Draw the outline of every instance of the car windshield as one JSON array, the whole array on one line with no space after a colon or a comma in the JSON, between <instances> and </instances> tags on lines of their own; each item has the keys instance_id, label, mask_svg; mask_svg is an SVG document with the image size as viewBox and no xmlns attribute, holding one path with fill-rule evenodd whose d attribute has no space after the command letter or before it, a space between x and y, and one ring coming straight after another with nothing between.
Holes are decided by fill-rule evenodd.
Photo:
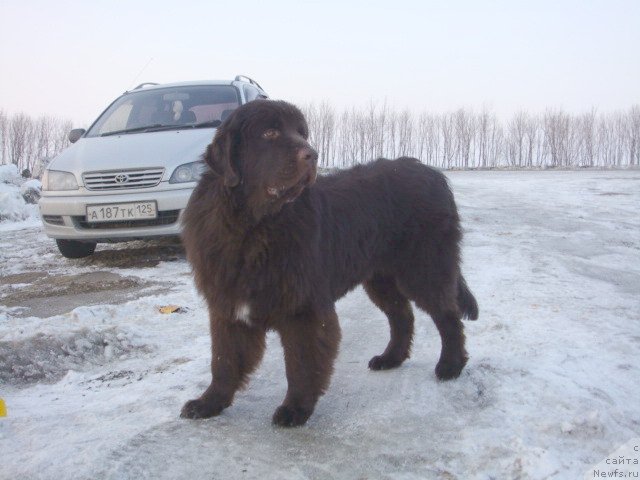
<instances>
[{"instance_id":1,"label":"car windshield","mask_svg":"<svg viewBox=\"0 0 640 480\"><path fill-rule=\"evenodd\" d=\"M235 86L212 85L210 86L192 86L172 87L133 91L124 95L117 100L101 115L85 136L91 137L176 128L192 128L200 126L217 126L233 110L239 106L239 98Z\"/></svg>"}]
</instances>

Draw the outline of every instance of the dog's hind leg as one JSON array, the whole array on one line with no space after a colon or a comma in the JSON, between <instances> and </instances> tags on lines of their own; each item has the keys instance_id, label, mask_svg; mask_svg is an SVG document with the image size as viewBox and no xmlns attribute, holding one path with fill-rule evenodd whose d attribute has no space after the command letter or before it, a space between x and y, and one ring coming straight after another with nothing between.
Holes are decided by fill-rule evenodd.
<instances>
[{"instance_id":1,"label":"dog's hind leg","mask_svg":"<svg viewBox=\"0 0 640 480\"><path fill-rule=\"evenodd\" d=\"M465 347L465 342L464 327L461 319L461 315L456 307L449 308L429 303L424 303L419 299L415 299L416 305L430 314L439 332L441 339L441 351L440 358L435 369L436 376L441 380L446 380L457 378L466 364L468 357Z\"/></svg>"},{"instance_id":2,"label":"dog's hind leg","mask_svg":"<svg viewBox=\"0 0 640 480\"><path fill-rule=\"evenodd\" d=\"M436 376L441 380L446 380L457 378L466 364L468 358L465 346L464 326L461 320L462 313L458 305L458 285L457 280L435 284L431 282L416 282L415 277L407 282L403 281L399 282L400 290L415 302L418 307L428 313L432 318L437 328L441 338L441 355L435 369Z\"/></svg>"},{"instance_id":3,"label":"dog's hind leg","mask_svg":"<svg viewBox=\"0 0 640 480\"><path fill-rule=\"evenodd\" d=\"M333 370L333 365L336 357L341 336L337 316L332 307L327 307L327 311L321 312L310 311L300 314L283 322L277 329L284 349L286 373L288 384L287 394L281 406L277 408L273 416L273 423L280 426L290 427L304 424L311 415L319 398L327 389Z\"/></svg>"},{"instance_id":4,"label":"dog's hind leg","mask_svg":"<svg viewBox=\"0 0 640 480\"><path fill-rule=\"evenodd\" d=\"M442 345L440 358L435 369L436 376L441 380L446 380L457 378L460 374L467 362L468 356L465 347L465 343L464 328L459 313L453 310L438 310L429 312L440 334Z\"/></svg>"},{"instance_id":5,"label":"dog's hind leg","mask_svg":"<svg viewBox=\"0 0 640 480\"><path fill-rule=\"evenodd\" d=\"M414 326L414 318L410 302L397 288L395 277L376 275L364 283L365 290L373 303L385 313L388 319L390 327L390 340L384 352L380 355L375 356L370 360L368 365L371 370L383 370L397 367L403 363L410 355Z\"/></svg>"}]
</instances>

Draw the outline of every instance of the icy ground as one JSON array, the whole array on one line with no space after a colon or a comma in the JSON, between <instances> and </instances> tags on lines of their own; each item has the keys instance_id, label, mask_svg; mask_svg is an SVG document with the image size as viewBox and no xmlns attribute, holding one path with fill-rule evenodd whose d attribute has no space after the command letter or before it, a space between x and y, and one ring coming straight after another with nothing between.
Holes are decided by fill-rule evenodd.
<instances>
[{"instance_id":1,"label":"icy ground","mask_svg":"<svg viewBox=\"0 0 640 480\"><path fill-rule=\"evenodd\" d=\"M480 304L480 320L466 323L470 362L458 381L438 382L433 372L439 353L439 339L431 319L418 312L413 356L397 371L368 372L368 358L382 351L388 339L386 320L359 288L337 303L344 336L332 384L307 425L291 431L272 427L269 419L286 391L282 353L277 337L271 334L266 356L250 385L220 417L204 421L185 421L178 417L183 402L200 394L208 384L209 342L206 311L195 291L183 256L171 254L164 262L127 267L125 246L100 246L94 259L69 261L56 255L53 244L30 221L0 224L0 275L12 279L3 289L28 288L29 271L46 270L52 277L106 270L138 282L162 280L171 288L117 304L107 290L100 305L84 306L47 318L24 317L24 309L0 307L0 396L7 402L8 416L0 420L0 479L144 478L159 479L577 479L619 446L640 435L640 215L640 171L582 172L449 172L465 226L464 273ZM160 314L157 307L170 303L185 307L186 313Z\"/></svg>"}]
</instances>

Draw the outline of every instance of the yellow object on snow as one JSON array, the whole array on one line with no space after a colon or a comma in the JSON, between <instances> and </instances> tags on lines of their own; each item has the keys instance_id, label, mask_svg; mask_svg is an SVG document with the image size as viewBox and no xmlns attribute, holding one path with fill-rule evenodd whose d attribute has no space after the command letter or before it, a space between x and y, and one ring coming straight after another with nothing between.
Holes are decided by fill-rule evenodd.
<instances>
[{"instance_id":1,"label":"yellow object on snow","mask_svg":"<svg viewBox=\"0 0 640 480\"><path fill-rule=\"evenodd\" d=\"M3 399L1 397L0 399L0 417L5 417L7 416L7 412L6 405Z\"/></svg>"},{"instance_id":2,"label":"yellow object on snow","mask_svg":"<svg viewBox=\"0 0 640 480\"><path fill-rule=\"evenodd\" d=\"M177 305L168 305L159 308L160 313L164 314L177 313L175 312L180 313L181 307Z\"/></svg>"}]
</instances>

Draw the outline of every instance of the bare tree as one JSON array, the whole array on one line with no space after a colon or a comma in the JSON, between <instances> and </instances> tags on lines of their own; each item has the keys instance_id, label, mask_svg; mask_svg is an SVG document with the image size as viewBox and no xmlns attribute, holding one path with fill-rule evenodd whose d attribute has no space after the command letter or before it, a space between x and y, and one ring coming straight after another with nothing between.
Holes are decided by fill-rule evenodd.
<instances>
[{"instance_id":1,"label":"bare tree","mask_svg":"<svg viewBox=\"0 0 640 480\"><path fill-rule=\"evenodd\" d=\"M471 155L471 150L475 134L475 123L471 114L467 113L464 109L460 108L453 115L455 138L455 147L456 165L463 168L468 168Z\"/></svg>"},{"instance_id":2,"label":"bare tree","mask_svg":"<svg viewBox=\"0 0 640 480\"><path fill-rule=\"evenodd\" d=\"M9 121L7 115L4 110L0 109L0 164L5 164L7 156L6 152L8 140L9 126Z\"/></svg>"},{"instance_id":3,"label":"bare tree","mask_svg":"<svg viewBox=\"0 0 640 480\"><path fill-rule=\"evenodd\" d=\"M358 162L359 144L360 140L357 130L358 116L356 111L353 109L351 110L345 110L340 117L339 132L339 137L341 142L341 146L338 150L340 153L340 166L352 165Z\"/></svg>"},{"instance_id":4,"label":"bare tree","mask_svg":"<svg viewBox=\"0 0 640 480\"><path fill-rule=\"evenodd\" d=\"M320 164L326 167L331 166L332 158L332 151L334 147L333 137L335 121L332 107L324 100L317 109L314 104L307 105L303 110L309 126L309 139L311 144L315 146L318 151Z\"/></svg>"},{"instance_id":5,"label":"bare tree","mask_svg":"<svg viewBox=\"0 0 640 480\"><path fill-rule=\"evenodd\" d=\"M386 105L384 105L382 113L378 113L377 106L372 100L364 112L359 113L360 121L363 126L363 143L361 151L361 162L365 158L372 159L383 155L384 149L384 131L386 119Z\"/></svg>"},{"instance_id":6,"label":"bare tree","mask_svg":"<svg viewBox=\"0 0 640 480\"><path fill-rule=\"evenodd\" d=\"M398 148L397 143L398 139L397 135L398 121L398 114L394 111L390 111L387 116L386 129L385 143L386 149L386 156L392 158L396 158L397 156Z\"/></svg>"},{"instance_id":7,"label":"bare tree","mask_svg":"<svg viewBox=\"0 0 640 480\"><path fill-rule=\"evenodd\" d=\"M33 172L37 165L43 158L47 158L51 155L52 149L52 140L54 121L51 117L44 116L39 118L34 122L33 133L33 148L28 157L26 163L26 168Z\"/></svg>"},{"instance_id":8,"label":"bare tree","mask_svg":"<svg viewBox=\"0 0 640 480\"><path fill-rule=\"evenodd\" d=\"M560 110L547 110L544 115L543 120L543 126L546 144L551 158L551 166L558 167L566 166L568 157L569 131L570 127L569 116Z\"/></svg>"},{"instance_id":9,"label":"bare tree","mask_svg":"<svg viewBox=\"0 0 640 480\"><path fill-rule=\"evenodd\" d=\"M525 167L529 168L540 165L540 154L539 149L541 149L542 141L539 126L539 120L534 116L530 116L527 113L524 126L525 132Z\"/></svg>"},{"instance_id":10,"label":"bare tree","mask_svg":"<svg viewBox=\"0 0 640 480\"><path fill-rule=\"evenodd\" d=\"M640 105L633 105L630 109L628 113L629 139L628 151L629 165L633 165L637 166L640 165Z\"/></svg>"},{"instance_id":11,"label":"bare tree","mask_svg":"<svg viewBox=\"0 0 640 480\"><path fill-rule=\"evenodd\" d=\"M399 116L397 120L398 124L398 156L410 156L413 152L413 132L414 128L413 119L409 111L405 110Z\"/></svg>"},{"instance_id":12,"label":"bare tree","mask_svg":"<svg viewBox=\"0 0 640 480\"><path fill-rule=\"evenodd\" d=\"M528 114L523 111L518 111L508 124L507 154L509 163L511 166L524 167L527 146L525 145L527 135L526 135L528 120Z\"/></svg>"},{"instance_id":13,"label":"bare tree","mask_svg":"<svg viewBox=\"0 0 640 480\"><path fill-rule=\"evenodd\" d=\"M30 117L23 113L15 114L11 119L9 129L10 133L8 145L9 161L17 166L18 170L22 170L29 154L31 149L30 143L33 131L33 122Z\"/></svg>"},{"instance_id":14,"label":"bare tree","mask_svg":"<svg viewBox=\"0 0 640 480\"><path fill-rule=\"evenodd\" d=\"M597 134L598 156L602 165L613 165L615 161L615 143L611 120L608 115L601 115L597 124Z\"/></svg>"},{"instance_id":15,"label":"bare tree","mask_svg":"<svg viewBox=\"0 0 640 480\"><path fill-rule=\"evenodd\" d=\"M580 145L580 151L578 157L579 164L590 167L594 166L597 160L596 139L596 109L591 109L590 111L583 114L576 120L579 129Z\"/></svg>"},{"instance_id":16,"label":"bare tree","mask_svg":"<svg viewBox=\"0 0 640 480\"><path fill-rule=\"evenodd\" d=\"M455 125L454 114L446 114L440 115L440 129L442 136L442 157L441 166L444 168L450 168L454 166L453 160L455 156L455 145L456 141L455 136Z\"/></svg>"},{"instance_id":17,"label":"bare tree","mask_svg":"<svg viewBox=\"0 0 640 480\"><path fill-rule=\"evenodd\" d=\"M438 118L432 114L422 113L419 118L418 123L418 136L417 140L419 144L417 156L428 165L437 165L440 152L440 135Z\"/></svg>"},{"instance_id":18,"label":"bare tree","mask_svg":"<svg viewBox=\"0 0 640 480\"><path fill-rule=\"evenodd\" d=\"M478 165L484 169L488 164L489 140L490 142L489 130L490 114L486 107L483 108L476 118L477 150L478 158Z\"/></svg>"}]
</instances>

